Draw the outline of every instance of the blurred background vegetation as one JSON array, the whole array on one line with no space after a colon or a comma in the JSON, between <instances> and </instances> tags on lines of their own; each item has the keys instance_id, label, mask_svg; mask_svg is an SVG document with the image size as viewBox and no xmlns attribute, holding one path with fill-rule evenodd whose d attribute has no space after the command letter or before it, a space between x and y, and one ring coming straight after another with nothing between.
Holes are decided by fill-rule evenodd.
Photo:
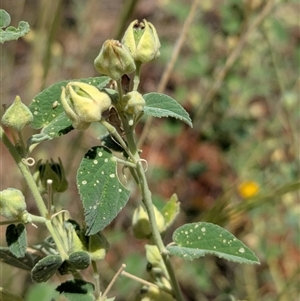
<instances>
[{"instance_id":1,"label":"blurred background vegetation","mask_svg":"<svg viewBox=\"0 0 300 301\"><path fill-rule=\"evenodd\" d=\"M9 105L18 94L27 105L44 88L61 80L97 76L93 63L103 42L109 38L120 38L130 21L145 18L155 25L161 40L161 57L156 61L143 67L140 91L144 93L159 90L173 97L185 107L194 121L194 128L190 129L178 121L170 119L144 120L138 129L142 142L143 156L149 163L148 175L155 203L161 207L175 191L178 195L183 210L174 228L185 222L203 221L214 222L228 229L255 251L261 262L260 266L239 265L211 257L200 258L191 263L173 259L187 301L263 300L268 301L299 300L300 260L299 243L299 108L299 61L300 41L299 18L300 5L298 0L265 1L261 0L204 0L194 3L188 0L141 0L137 1L105 0L1 0L1 7L9 12L14 26L22 19L31 25L31 32L22 39L1 45L1 105ZM75 131L56 140L42 143L31 155L37 160L61 157L65 167L70 187L69 191L55 197L61 206L71 211L72 217L82 220L82 210L75 183L76 170L83 155L90 147L98 144L99 128L94 127L84 132ZM100 264L103 287L107 284L122 263L127 263L127 271L146 278L143 243L132 238L130 227L132 212L140 198L133 189L131 200L114 223L105 230L112 247L105 261ZM28 300L50 300L38 291L38 298L29 289L30 277L26 272L1 264L1 285L23 295L31 294ZM27 191L30 212L37 213L30 195L7 151L1 145L1 190L11 186ZM117 282L111 295L117 294L117 301L133 300L140 285L122 277ZM164 86L161 79L169 63L176 44L180 52L173 57L175 63ZM44 238L43 230L28 226L29 240L33 243ZM1 227L1 245L5 245L5 227ZM87 280L92 280L91 271L86 271ZM165 238L167 243L171 238L171 230ZM53 277L54 283L65 278ZM26 139L34 132L27 130Z\"/></svg>"}]
</instances>

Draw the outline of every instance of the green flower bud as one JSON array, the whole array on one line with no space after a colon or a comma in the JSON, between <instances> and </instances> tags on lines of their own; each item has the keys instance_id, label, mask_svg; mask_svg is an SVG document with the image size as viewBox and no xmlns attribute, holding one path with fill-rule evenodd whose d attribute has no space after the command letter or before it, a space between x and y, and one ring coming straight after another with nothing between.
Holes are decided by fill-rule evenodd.
<instances>
[{"instance_id":1,"label":"green flower bud","mask_svg":"<svg viewBox=\"0 0 300 301\"><path fill-rule=\"evenodd\" d=\"M88 251L91 257L91 259L95 261L104 259L105 256L109 248L109 244L104 235L100 232L97 232L99 233L89 236L89 240Z\"/></svg>"},{"instance_id":2,"label":"green flower bud","mask_svg":"<svg viewBox=\"0 0 300 301\"><path fill-rule=\"evenodd\" d=\"M143 112L144 107L145 105L145 101L143 97L140 93L136 91L132 91L132 92L126 94L123 98L123 100L125 104L124 111L129 114L133 115L137 115L138 113Z\"/></svg>"},{"instance_id":3,"label":"green flower bud","mask_svg":"<svg viewBox=\"0 0 300 301\"><path fill-rule=\"evenodd\" d=\"M48 185L47 184L47 180L52 180L52 191L55 192L61 192L65 191L68 187L68 182L66 179L64 169L60 157L59 159L59 163L53 161L53 159L49 162L47 159L46 163L40 163L43 161L39 160L38 162L34 173L34 177L36 181L38 187L41 193L46 193Z\"/></svg>"},{"instance_id":4,"label":"green flower bud","mask_svg":"<svg viewBox=\"0 0 300 301\"><path fill-rule=\"evenodd\" d=\"M111 100L109 96L105 93L100 91L94 86L85 83L79 82L69 82L65 89L63 86L62 90L61 99L62 105L66 114L72 121L73 127L78 129L83 130L89 127L90 123L100 121L103 112L107 110L111 105Z\"/></svg>"},{"instance_id":5,"label":"green flower bud","mask_svg":"<svg viewBox=\"0 0 300 301\"><path fill-rule=\"evenodd\" d=\"M26 209L25 197L24 196L20 190L12 188L8 188L0 192L0 214L9 220L15 219L21 216L22 214Z\"/></svg>"},{"instance_id":6,"label":"green flower bud","mask_svg":"<svg viewBox=\"0 0 300 301\"><path fill-rule=\"evenodd\" d=\"M147 239L151 238L152 234L148 215L144 208L141 205L135 209L132 220L132 228L134 236L139 239ZM165 223L164 218L157 208L153 205L153 208L155 216L156 222L159 232L163 232L165 229Z\"/></svg>"},{"instance_id":7,"label":"green flower bud","mask_svg":"<svg viewBox=\"0 0 300 301\"><path fill-rule=\"evenodd\" d=\"M2 123L6 126L12 128L17 131L21 131L24 127L25 126L33 121L33 116L31 112L27 106L22 102L19 96L16 96L16 97L12 105L7 109L2 118Z\"/></svg>"},{"instance_id":8,"label":"green flower bud","mask_svg":"<svg viewBox=\"0 0 300 301\"><path fill-rule=\"evenodd\" d=\"M129 26L126 31L123 37L122 42L124 45L128 47L131 54L135 62L146 63L156 59L161 55L159 50L161 45L155 28L152 24L144 19L142 22L138 22L138 20L133 21Z\"/></svg>"},{"instance_id":9,"label":"green flower bud","mask_svg":"<svg viewBox=\"0 0 300 301\"><path fill-rule=\"evenodd\" d=\"M128 49L117 40L106 40L103 45L98 56L96 58L94 62L94 66L99 73L104 74L108 76L114 80L118 80L125 74L132 73L136 68L134 61Z\"/></svg>"}]
</instances>

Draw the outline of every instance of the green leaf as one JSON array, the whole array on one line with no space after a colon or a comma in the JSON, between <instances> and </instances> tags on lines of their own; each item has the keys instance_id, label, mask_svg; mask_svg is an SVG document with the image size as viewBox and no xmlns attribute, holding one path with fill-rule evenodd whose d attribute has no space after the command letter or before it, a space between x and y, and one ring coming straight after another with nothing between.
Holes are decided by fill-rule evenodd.
<instances>
[{"instance_id":1,"label":"green leaf","mask_svg":"<svg viewBox=\"0 0 300 301\"><path fill-rule=\"evenodd\" d=\"M31 272L32 278L35 281L39 283L40 282L44 282L46 281L54 275L60 266L63 262L63 261L60 255L48 255L48 256L40 260L34 267Z\"/></svg>"},{"instance_id":2,"label":"green leaf","mask_svg":"<svg viewBox=\"0 0 300 301\"><path fill-rule=\"evenodd\" d=\"M30 271L34 266L42 257L34 253L32 253L26 252L24 256L21 258L17 258L14 254L13 255L9 249L10 248L0 247L0 260L5 263L16 267L21 269Z\"/></svg>"},{"instance_id":3,"label":"green leaf","mask_svg":"<svg viewBox=\"0 0 300 301\"><path fill-rule=\"evenodd\" d=\"M16 40L21 37L27 34L30 30L29 24L28 23L24 21L20 21L17 28L9 25L11 21L10 15L4 10L0 8L0 43L4 43L4 42L12 40ZM5 28L6 27L5 31L3 28Z\"/></svg>"},{"instance_id":4,"label":"green leaf","mask_svg":"<svg viewBox=\"0 0 300 301\"><path fill-rule=\"evenodd\" d=\"M211 254L227 260L242 263L258 264L259 260L252 251L233 235L231 233L215 224L200 222L196 223L186 224L175 230L173 234L173 240L178 245L174 246L172 245L167 247L171 254L188 260L192 260L198 258L207 254Z\"/></svg>"},{"instance_id":5,"label":"green leaf","mask_svg":"<svg viewBox=\"0 0 300 301\"><path fill-rule=\"evenodd\" d=\"M95 299L93 294L94 290L94 286L93 284L80 279L74 279L65 282L58 286L56 289L59 293L64 295L69 301L94 301Z\"/></svg>"},{"instance_id":6,"label":"green leaf","mask_svg":"<svg viewBox=\"0 0 300 301\"><path fill-rule=\"evenodd\" d=\"M26 233L26 229L24 224L21 223L17 225L13 224L9 225L6 230L6 240L8 247L12 254L16 256L18 258L24 257L26 253L27 244Z\"/></svg>"},{"instance_id":7,"label":"green leaf","mask_svg":"<svg viewBox=\"0 0 300 301\"><path fill-rule=\"evenodd\" d=\"M84 251L78 251L71 253L67 261L73 265L75 269L81 270L85 269L90 265L91 261L91 259L89 253Z\"/></svg>"},{"instance_id":8,"label":"green leaf","mask_svg":"<svg viewBox=\"0 0 300 301\"><path fill-rule=\"evenodd\" d=\"M104 88L109 81L109 77L101 77L87 78L63 81L55 84L49 87L38 94L33 100L29 107L34 117L33 121L30 125L35 129L44 129L40 133L35 140L35 135L30 139L33 141L37 140L37 142L48 139L52 139L68 133L73 130L72 123L68 117L65 114L62 107L60 98L61 94L61 88L67 85L68 82L74 81L78 81L88 83L99 88L100 89ZM41 133L43 136L41 137ZM35 142L31 142L32 144Z\"/></svg>"},{"instance_id":9,"label":"green leaf","mask_svg":"<svg viewBox=\"0 0 300 301\"><path fill-rule=\"evenodd\" d=\"M10 16L5 10L1 9L0 10L0 28L8 27L11 22L11 18Z\"/></svg>"},{"instance_id":10,"label":"green leaf","mask_svg":"<svg viewBox=\"0 0 300 301\"><path fill-rule=\"evenodd\" d=\"M146 102L144 109L144 114L155 117L173 117L178 119L184 122L191 127L193 127L191 119L189 115L181 105L175 100L169 96L164 94L156 93L148 93L143 96Z\"/></svg>"},{"instance_id":11,"label":"green leaf","mask_svg":"<svg viewBox=\"0 0 300 301\"><path fill-rule=\"evenodd\" d=\"M174 193L171 197L170 199L163 208L161 212L164 218L166 228L167 228L172 224L179 213L180 211L180 203L178 200L178 196Z\"/></svg>"},{"instance_id":12,"label":"green leaf","mask_svg":"<svg viewBox=\"0 0 300 301\"><path fill-rule=\"evenodd\" d=\"M77 186L82 199L85 213L85 220L87 228L86 235L92 235L104 229L118 214L126 204L129 198L130 191L126 189L119 180L116 171L117 164L111 152L106 148L102 146L95 146L88 151L82 161L77 172Z\"/></svg>"}]
</instances>

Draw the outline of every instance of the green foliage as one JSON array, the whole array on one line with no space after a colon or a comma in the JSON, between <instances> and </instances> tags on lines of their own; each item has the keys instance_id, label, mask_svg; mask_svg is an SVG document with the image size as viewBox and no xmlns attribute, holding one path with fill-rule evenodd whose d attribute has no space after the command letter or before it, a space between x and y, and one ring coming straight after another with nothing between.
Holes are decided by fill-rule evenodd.
<instances>
[{"instance_id":1,"label":"green foliage","mask_svg":"<svg viewBox=\"0 0 300 301\"><path fill-rule=\"evenodd\" d=\"M184 300L171 261L170 254L185 259L192 260L208 254L239 263L260 263L252 251L232 234L219 226L203 222L184 225L175 230L172 243L166 247L162 237L179 215L180 205L177 194L173 194L160 212L154 205L146 174L144 159L141 159L137 136L139 132L137 125L144 115L160 118L167 117L178 119L193 128L192 121L188 113L173 97L160 93L153 92L142 95L138 90L142 63L158 58L161 45L153 25L145 20L140 23L130 23L127 40L123 44L114 40L107 40L95 61L96 70L109 76L83 78L70 85L70 80L59 82L45 89L34 98L29 108L33 117L32 128L41 131L29 138L26 146L23 140L23 127L17 127L18 137L13 133L10 138L1 128L1 139L19 167L37 206L40 216L28 213L28 223L42 223L50 235L35 247L40 255L28 253L25 224L8 225L6 236L8 248L0 248L0 257L4 262L31 272L32 280L36 282L46 282L58 271L61 275L70 274L75 278L59 285L55 290L70 301L106 301L115 299L107 297L108 288L103 295L100 289L100 275L96 262L103 260L108 251L109 244L101 231L111 224L127 204L131 192L137 198L130 210L133 214L131 232L138 238L146 240L147 271L154 286L144 286L136 300ZM102 137L102 146L94 146L86 152L77 170L76 183L84 211L83 220L77 221L73 210L64 210L54 192L64 193L68 187L61 161L58 179L54 162L46 163L43 178L33 177L28 167L33 144L60 137L64 143L63 136L75 129L86 130L92 122L94 131L100 124L109 132ZM204 135L208 140L221 140L220 136L226 136L225 145L244 137L246 121L253 121L247 116L225 116L224 111L232 100L228 99L232 90L240 89L240 78L238 71L236 76L229 76L229 86L219 91L220 96L214 109L217 117L210 124ZM186 62L187 69L181 70L193 84L194 76L210 74L215 64L208 60L207 48L211 47L210 30L206 28L198 29L194 27L190 32L190 43L188 51L193 52ZM181 135L178 152L184 150L189 160L184 171L186 178L181 177L179 186L175 176L168 188L174 186L179 190L193 180L209 171L209 166L203 163L196 144L198 137L190 140L182 125L179 131L172 131L172 136ZM239 34L245 11L240 1L230 1L230 10L226 5L220 8L222 30L227 36ZM96 285L81 279L86 274L79 271L92 266ZM2 29L10 24L10 16L0 9L1 40L4 36ZM104 275L105 282L112 278L109 289L119 274L132 278L123 265L116 275ZM56 297L51 287L38 287L45 300ZM184 19L186 6L172 5L173 15ZM179 92L186 98L195 99L192 89L179 87ZM130 260L135 272L142 274L137 268L137 260L134 255ZM141 30L136 41L131 39L131 30ZM281 39L286 33L277 26L276 35ZM118 165L122 165L123 183L119 178ZM66 199L73 195L70 190L62 197ZM75 171L70 168L69 176L74 178ZM43 171L43 165L37 164L38 172ZM4 33L14 32L10 26ZM59 179L64 183L61 188L57 183ZM41 179L43 183L43 190L39 189ZM73 158L71 153L65 155L70 157L70 163ZM5 301L11 301L8 293ZM202 35L202 39L197 39L198 34ZM132 41L137 47L133 50ZM46 194L44 200L40 193ZM129 243L128 248L136 246ZM145 30L144 38L140 35ZM215 131L220 135L214 137Z\"/></svg>"},{"instance_id":2,"label":"green foliage","mask_svg":"<svg viewBox=\"0 0 300 301\"><path fill-rule=\"evenodd\" d=\"M24 224L20 224L16 225L12 224L7 227L6 232L6 241L9 249L12 254L18 258L21 258L25 256L26 252L27 244L26 229Z\"/></svg>"},{"instance_id":3,"label":"green foliage","mask_svg":"<svg viewBox=\"0 0 300 301\"><path fill-rule=\"evenodd\" d=\"M85 214L85 218L87 229L87 234L90 235L94 234L103 229L114 219L127 203L130 191L125 188L118 178L116 171L117 164L111 152L107 148L100 146L95 146L86 153L79 167L77 174L77 185L83 203Z\"/></svg>"},{"instance_id":4,"label":"green foliage","mask_svg":"<svg viewBox=\"0 0 300 301\"><path fill-rule=\"evenodd\" d=\"M168 249L170 253L183 259L192 260L203 256L207 254L211 254L227 260L242 263L259 263L258 259L251 250L247 247L239 240L226 230L216 225L210 223L200 222L198 223L186 224L176 229L173 235L173 239L177 246L169 245Z\"/></svg>"},{"instance_id":5,"label":"green foliage","mask_svg":"<svg viewBox=\"0 0 300 301\"><path fill-rule=\"evenodd\" d=\"M11 23L11 19L9 14L4 10L0 8L0 43L3 43L2 44L7 41L16 40L25 35L30 31L30 28L28 23L24 21L20 21L17 28L9 25Z\"/></svg>"},{"instance_id":6,"label":"green foliage","mask_svg":"<svg viewBox=\"0 0 300 301\"><path fill-rule=\"evenodd\" d=\"M173 117L178 119L184 122L192 128L192 122L188 114L182 106L175 100L169 96L163 94L157 93L149 93L143 96L146 102L146 106L144 108L144 113L149 116L158 117Z\"/></svg>"}]
</instances>

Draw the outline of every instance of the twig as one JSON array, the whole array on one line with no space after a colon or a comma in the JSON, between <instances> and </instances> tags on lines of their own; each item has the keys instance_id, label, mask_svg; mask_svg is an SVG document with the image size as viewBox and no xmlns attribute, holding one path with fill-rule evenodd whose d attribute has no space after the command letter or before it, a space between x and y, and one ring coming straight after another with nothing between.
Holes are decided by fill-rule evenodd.
<instances>
[{"instance_id":1,"label":"twig","mask_svg":"<svg viewBox=\"0 0 300 301\"><path fill-rule=\"evenodd\" d=\"M269 0L261 12L256 18L242 37L237 45L232 51L228 57L223 67L218 74L213 84L209 90L208 90L196 112L194 118L195 121L194 126L196 128L198 124L202 121L200 117L204 116L212 101L217 92L220 88L226 75L236 61L240 55L248 40L252 33L258 28L265 18L269 15L271 11L274 6L275 2L274 0Z\"/></svg>"},{"instance_id":2,"label":"twig","mask_svg":"<svg viewBox=\"0 0 300 301\"><path fill-rule=\"evenodd\" d=\"M107 287L105 291L102 296L103 297L105 297L108 293L118 277L123 271L126 267L125 263L124 265L123 263L120 268L115 275Z\"/></svg>"},{"instance_id":3,"label":"twig","mask_svg":"<svg viewBox=\"0 0 300 301\"><path fill-rule=\"evenodd\" d=\"M152 287L158 288L158 286L153 283L152 283L140 278L125 271L122 271L121 275L125 276L136 281L148 286L154 286Z\"/></svg>"}]
</instances>

